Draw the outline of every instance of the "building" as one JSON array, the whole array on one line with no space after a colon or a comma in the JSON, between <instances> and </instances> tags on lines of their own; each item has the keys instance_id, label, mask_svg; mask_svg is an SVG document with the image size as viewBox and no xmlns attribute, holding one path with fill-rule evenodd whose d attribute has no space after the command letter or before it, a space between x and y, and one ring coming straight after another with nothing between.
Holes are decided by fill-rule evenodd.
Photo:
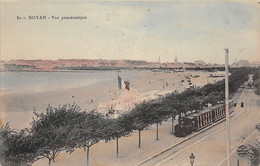
<instances>
[{"instance_id":1,"label":"building","mask_svg":"<svg viewBox=\"0 0 260 166\"><path fill-rule=\"evenodd\" d=\"M194 63L197 65L206 65L206 63L202 60L196 60Z\"/></svg>"},{"instance_id":2,"label":"building","mask_svg":"<svg viewBox=\"0 0 260 166\"><path fill-rule=\"evenodd\" d=\"M175 56L175 60L174 61L176 65L178 62L177 56Z\"/></svg>"}]
</instances>

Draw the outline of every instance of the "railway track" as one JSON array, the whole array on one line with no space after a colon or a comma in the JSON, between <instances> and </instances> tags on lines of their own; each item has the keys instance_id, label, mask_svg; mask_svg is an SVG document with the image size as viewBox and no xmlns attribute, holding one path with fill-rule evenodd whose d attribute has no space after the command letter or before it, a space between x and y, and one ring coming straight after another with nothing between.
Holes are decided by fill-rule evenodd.
<instances>
[{"instance_id":1,"label":"railway track","mask_svg":"<svg viewBox=\"0 0 260 166\"><path fill-rule=\"evenodd\" d=\"M178 151L171 153L172 151L173 151L180 146L194 138L198 136L212 128L225 121L225 118L201 130L195 134L190 136L186 139L172 146L157 154L142 162L138 164L138 166L149 165L148 163L154 161L152 160L156 160L162 156L165 155L167 156L167 153L175 154ZM248 104L245 104L244 106L246 110L246 111L239 115L235 117L233 117L237 114L231 114L230 118L232 118L232 119L231 123L235 123L248 114L251 108L250 104L248 109ZM247 103L249 99L251 99L250 95L244 95L247 94L252 90L250 89L243 89L243 91L239 98L237 107L240 107L239 102L240 104L243 100L244 103ZM225 127L225 126L220 128L216 131L207 136L205 136L201 138L197 141L195 143L204 139L211 135L221 131L226 128ZM187 146L190 146L194 143L191 143ZM180 151L179 152L180 154Z\"/></svg>"}]
</instances>

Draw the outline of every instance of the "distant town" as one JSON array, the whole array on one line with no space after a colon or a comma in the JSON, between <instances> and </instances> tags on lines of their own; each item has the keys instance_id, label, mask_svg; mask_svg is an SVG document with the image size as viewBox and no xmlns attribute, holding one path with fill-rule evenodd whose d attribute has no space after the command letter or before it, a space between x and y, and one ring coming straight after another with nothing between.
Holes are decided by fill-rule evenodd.
<instances>
[{"instance_id":1,"label":"distant town","mask_svg":"<svg viewBox=\"0 0 260 166\"><path fill-rule=\"evenodd\" d=\"M179 62L176 56L174 62L160 62L160 57L158 62L149 62L142 60L114 60L92 59L70 59L48 60L20 60L0 61L0 71L57 71L80 70L106 70L129 69L198 69L223 68L225 64L215 64L207 63L202 60L198 60L193 62ZM246 60L241 60L234 62L229 66L234 67L256 67L260 66L260 61L254 62L250 62Z\"/></svg>"}]
</instances>

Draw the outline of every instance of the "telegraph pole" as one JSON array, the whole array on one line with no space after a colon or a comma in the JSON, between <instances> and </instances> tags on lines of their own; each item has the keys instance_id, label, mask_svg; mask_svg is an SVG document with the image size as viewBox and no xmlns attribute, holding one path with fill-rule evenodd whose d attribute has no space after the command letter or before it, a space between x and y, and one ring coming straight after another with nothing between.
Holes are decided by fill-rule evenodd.
<instances>
[{"instance_id":1,"label":"telegraph pole","mask_svg":"<svg viewBox=\"0 0 260 166\"><path fill-rule=\"evenodd\" d=\"M159 68L161 68L160 59L160 55L159 58Z\"/></svg>"},{"instance_id":2,"label":"telegraph pole","mask_svg":"<svg viewBox=\"0 0 260 166\"><path fill-rule=\"evenodd\" d=\"M227 158L227 166L231 166L231 160L230 155L231 151L230 138L230 130L229 113L229 91L228 87L229 89L228 76L229 73L228 68L228 56L229 50L227 47L225 50L226 55L225 53L225 100L226 116L226 142Z\"/></svg>"}]
</instances>

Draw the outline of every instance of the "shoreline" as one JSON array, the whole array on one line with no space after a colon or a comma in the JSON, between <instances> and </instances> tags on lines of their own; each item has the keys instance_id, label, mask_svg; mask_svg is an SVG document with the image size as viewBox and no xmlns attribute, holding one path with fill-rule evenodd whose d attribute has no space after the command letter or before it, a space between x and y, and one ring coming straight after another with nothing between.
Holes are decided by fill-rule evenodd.
<instances>
[{"instance_id":1,"label":"shoreline","mask_svg":"<svg viewBox=\"0 0 260 166\"><path fill-rule=\"evenodd\" d=\"M0 72L76 72L93 71L108 71L133 70L141 70L145 71L150 70L171 70L175 72L182 72L184 71L179 71L175 69L183 69L186 71L204 71L209 72L210 69L210 71L213 69L221 69L224 67L218 67L220 66L215 67L213 66L211 67L205 67L201 68L193 67L195 68L185 67L170 67L166 68L162 67L153 67L149 68L143 67L117 67L113 68L107 67L101 68L103 67L97 67L82 69L72 69L50 70L0 70Z\"/></svg>"},{"instance_id":2,"label":"shoreline","mask_svg":"<svg viewBox=\"0 0 260 166\"><path fill-rule=\"evenodd\" d=\"M2 123L10 122L12 128L20 129L25 127L29 127L29 123L33 116L33 110L36 110L38 112L43 112L47 108L48 104L54 107L68 103L75 103L81 107L81 109L88 109L86 110L98 109L99 103L109 101L113 101L122 94L125 90L118 90L117 83L117 79L108 84L103 82L95 84L78 87L71 88L67 89L58 89L47 91L42 90L41 92L37 92L33 93L29 92L6 94L1 93L0 110ZM171 92L176 90L180 91L184 90L189 87L188 81L185 77L192 74L198 74L201 76L197 78L191 78L192 84L201 87L207 83L207 79L206 79L209 74L209 72L196 71L180 73L172 73L145 71L137 71L133 73L135 79L133 79L130 84L130 90L135 89L139 93L148 94L154 91L158 91L158 93ZM185 82L181 82L181 80L185 80ZM121 73L122 75L125 73Z\"/></svg>"}]
</instances>

